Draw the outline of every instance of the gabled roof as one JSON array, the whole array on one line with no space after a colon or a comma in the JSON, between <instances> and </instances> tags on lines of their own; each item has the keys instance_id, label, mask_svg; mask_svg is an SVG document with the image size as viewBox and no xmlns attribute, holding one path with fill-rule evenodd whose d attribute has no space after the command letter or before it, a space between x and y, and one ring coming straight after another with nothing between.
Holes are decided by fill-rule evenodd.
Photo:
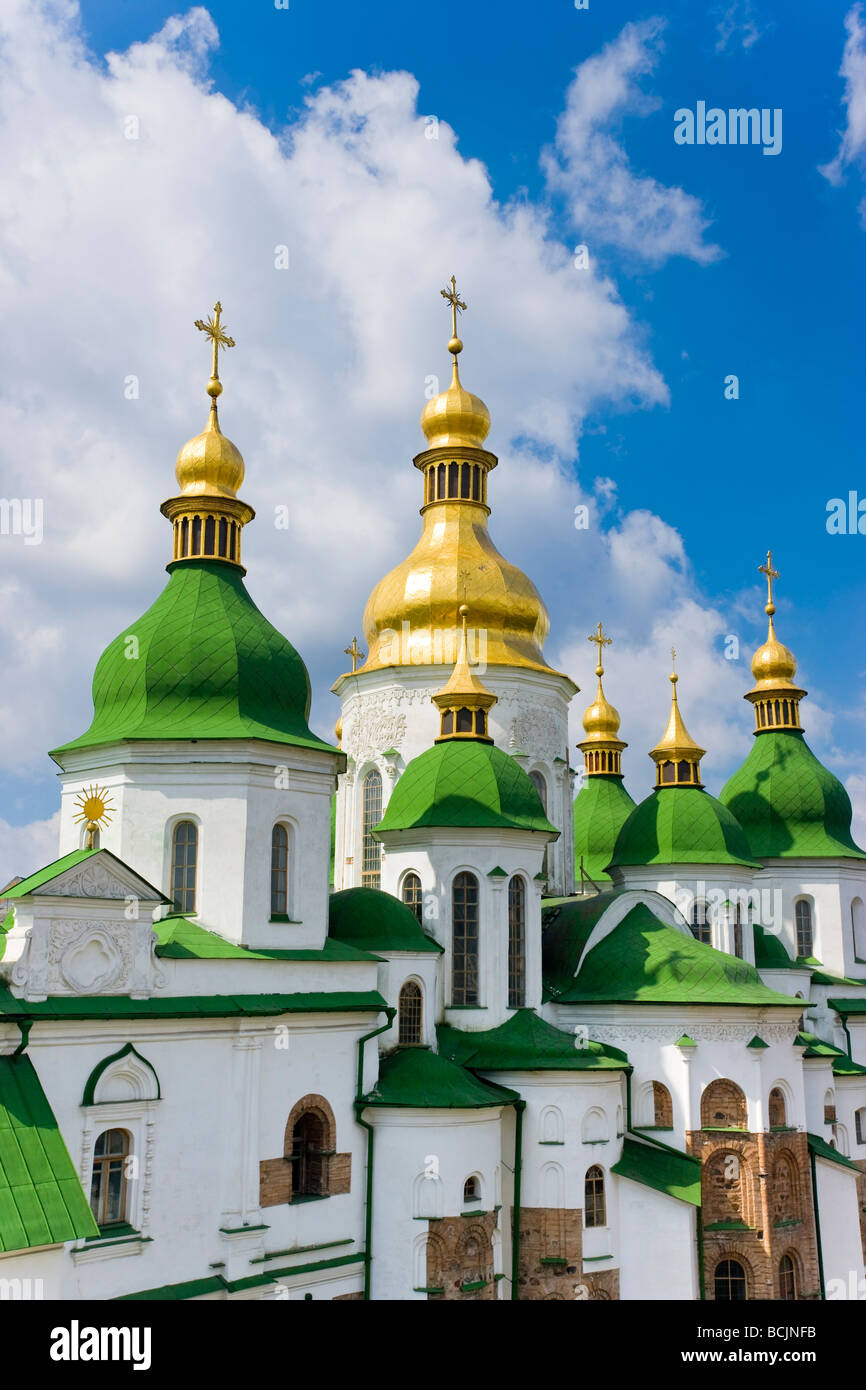
<instances>
[{"instance_id":1,"label":"gabled roof","mask_svg":"<svg viewBox=\"0 0 866 1390\"><path fill-rule=\"evenodd\" d=\"M382 1059L377 1083L364 1098L364 1104L371 1106L414 1108L478 1109L510 1104L520 1098L516 1092L489 1082L483 1082L461 1067L425 1047L401 1048Z\"/></svg>"},{"instance_id":2,"label":"gabled roof","mask_svg":"<svg viewBox=\"0 0 866 1390\"><path fill-rule=\"evenodd\" d=\"M641 903L632 908L615 928L582 957L576 977L551 996L559 1003L594 1002L667 1003L685 1005L746 1005L802 1007L802 1002L766 988L756 969L744 961L697 941L689 934L668 926Z\"/></svg>"},{"instance_id":3,"label":"gabled roof","mask_svg":"<svg viewBox=\"0 0 866 1390\"><path fill-rule=\"evenodd\" d=\"M124 873L130 875L150 891L155 902L166 903L170 901L160 890L146 880L136 870L105 848L85 849L73 851L22 879L4 893L1 901L16 900L45 887L71 869L88 861L108 860L111 865L118 866Z\"/></svg>"},{"instance_id":4,"label":"gabled roof","mask_svg":"<svg viewBox=\"0 0 866 1390\"><path fill-rule=\"evenodd\" d=\"M57 1122L29 1056L0 1056L0 1251L7 1252L60 1243L82 1237L97 1236L99 1232Z\"/></svg>"},{"instance_id":5,"label":"gabled roof","mask_svg":"<svg viewBox=\"0 0 866 1390\"><path fill-rule=\"evenodd\" d=\"M610 1170L613 1174L636 1182L696 1207L701 1207L701 1165L699 1160L666 1149L651 1147L627 1136L623 1142L622 1157Z\"/></svg>"},{"instance_id":6,"label":"gabled roof","mask_svg":"<svg viewBox=\"0 0 866 1390\"><path fill-rule=\"evenodd\" d=\"M625 1053L614 1047L591 1041L583 1048L577 1048L574 1036L552 1025L531 1009L518 1009L505 1023L494 1029L482 1032L470 1032L441 1024L437 1029L440 1054L476 1071L595 1070L628 1070L629 1062Z\"/></svg>"},{"instance_id":7,"label":"gabled roof","mask_svg":"<svg viewBox=\"0 0 866 1390\"><path fill-rule=\"evenodd\" d=\"M861 1171L856 1164L832 1147L820 1137L811 1133L807 1133L807 1142L809 1150L817 1157L833 1162L850 1170L859 1175Z\"/></svg>"}]
</instances>

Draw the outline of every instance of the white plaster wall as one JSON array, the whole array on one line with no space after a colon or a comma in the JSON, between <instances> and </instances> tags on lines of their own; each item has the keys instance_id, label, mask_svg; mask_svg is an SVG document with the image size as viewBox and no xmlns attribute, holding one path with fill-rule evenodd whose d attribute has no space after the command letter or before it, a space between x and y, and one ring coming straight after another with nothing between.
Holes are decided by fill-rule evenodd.
<instances>
[{"instance_id":1,"label":"white plaster wall","mask_svg":"<svg viewBox=\"0 0 866 1390\"><path fill-rule=\"evenodd\" d=\"M859 1286L864 1274L863 1255L860 1235L857 1175L835 1163L818 1158L815 1165L818 1207L824 1271L825 1290L828 1296L833 1292L831 1281L840 1280L850 1298L850 1288Z\"/></svg>"},{"instance_id":2,"label":"white plaster wall","mask_svg":"<svg viewBox=\"0 0 866 1390\"><path fill-rule=\"evenodd\" d=\"M65 755L68 771L62 775L60 854L67 853L83 844L82 828L75 824L77 794L95 782L107 788L113 805L112 821L101 834L100 843L170 897L172 826L187 818L198 825L197 920L228 938L248 944L292 947L320 946L326 935L331 801L339 755L251 741L186 741L176 744L117 745ZM290 903L291 924L269 922L271 834L278 819L292 828Z\"/></svg>"},{"instance_id":3,"label":"white plaster wall","mask_svg":"<svg viewBox=\"0 0 866 1390\"><path fill-rule=\"evenodd\" d=\"M618 1178L616 1182L621 1232L620 1300L684 1301L698 1299L699 1293L696 1246L696 1208L626 1179Z\"/></svg>"},{"instance_id":4,"label":"white plaster wall","mask_svg":"<svg viewBox=\"0 0 866 1390\"><path fill-rule=\"evenodd\" d=\"M722 905L727 899L741 904L742 940L743 948L741 958L754 965L754 937L748 922L748 907L755 875L753 870L730 865L624 866L613 871L612 875L618 887L655 891L667 898L677 907L687 922L691 922L693 904L698 900L703 900L711 911L711 944L717 949L735 955L734 919L732 913L722 911ZM755 911L751 920L760 921Z\"/></svg>"}]
</instances>

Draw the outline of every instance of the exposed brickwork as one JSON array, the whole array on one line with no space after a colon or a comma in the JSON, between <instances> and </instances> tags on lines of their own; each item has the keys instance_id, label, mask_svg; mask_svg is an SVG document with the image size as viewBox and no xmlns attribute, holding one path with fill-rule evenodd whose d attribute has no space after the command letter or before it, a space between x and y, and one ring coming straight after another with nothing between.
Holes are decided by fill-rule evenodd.
<instances>
[{"instance_id":1,"label":"exposed brickwork","mask_svg":"<svg viewBox=\"0 0 866 1390\"><path fill-rule=\"evenodd\" d=\"M493 1301L497 1296L493 1260L493 1233L497 1225L497 1213L468 1217L447 1217L430 1222L427 1246L427 1288L442 1288L443 1293L428 1295L433 1300L470 1300ZM484 1281L483 1287L465 1292L462 1286Z\"/></svg>"},{"instance_id":2,"label":"exposed brickwork","mask_svg":"<svg viewBox=\"0 0 866 1390\"><path fill-rule=\"evenodd\" d=\"M770 1129L787 1125L786 1105L784 1095L780 1089L774 1087L769 1094L768 1120Z\"/></svg>"},{"instance_id":3,"label":"exposed brickwork","mask_svg":"<svg viewBox=\"0 0 866 1390\"><path fill-rule=\"evenodd\" d=\"M686 1134L688 1152L702 1161L702 1216L704 1236L704 1273L707 1299L714 1299L715 1270L721 1260L737 1260L746 1272L748 1299L780 1299L779 1264L786 1253L795 1263L798 1298L819 1297L819 1281L812 1187L806 1135L801 1132L739 1134L697 1131ZM740 1221L745 1228L734 1227Z\"/></svg>"},{"instance_id":4,"label":"exposed brickwork","mask_svg":"<svg viewBox=\"0 0 866 1390\"><path fill-rule=\"evenodd\" d=\"M294 1164L288 1160L292 1153L294 1127L303 1115L312 1112L319 1118L323 1127L323 1148L328 1152L336 1147L336 1123L332 1108L325 1097L312 1093L299 1100L290 1111L284 1133L283 1157L260 1161L260 1206L267 1207L284 1204L292 1200ZM349 1192L351 1177L351 1153L342 1153L323 1158L323 1192L335 1195Z\"/></svg>"},{"instance_id":5,"label":"exposed brickwork","mask_svg":"<svg viewBox=\"0 0 866 1390\"><path fill-rule=\"evenodd\" d=\"M580 1282L589 1289L589 1301L615 1301L619 1299L619 1269L614 1269L590 1274L584 1274Z\"/></svg>"},{"instance_id":6,"label":"exposed brickwork","mask_svg":"<svg viewBox=\"0 0 866 1390\"><path fill-rule=\"evenodd\" d=\"M359 1291L355 1292L336 1296L330 1301L348 1301L363 1300L363 1291Z\"/></svg>"},{"instance_id":7,"label":"exposed brickwork","mask_svg":"<svg viewBox=\"0 0 866 1390\"><path fill-rule=\"evenodd\" d=\"M857 1184L858 1190L858 1199L860 1219L861 1241L865 1263L866 1261L866 1160L852 1160L861 1171L862 1176L858 1180Z\"/></svg>"},{"instance_id":8,"label":"exposed brickwork","mask_svg":"<svg viewBox=\"0 0 866 1390\"><path fill-rule=\"evenodd\" d=\"M581 1209L533 1208L523 1207L520 1216L519 1299L528 1301L562 1298L573 1302L580 1296L575 1293L575 1285L589 1285L590 1279L582 1274L582 1247L583 1215ZM554 1264L541 1263L552 1259L563 1262Z\"/></svg>"},{"instance_id":9,"label":"exposed brickwork","mask_svg":"<svg viewBox=\"0 0 866 1390\"><path fill-rule=\"evenodd\" d=\"M338 1195L350 1192L351 1176L351 1153L347 1152L335 1155L330 1161L328 1189L331 1195Z\"/></svg>"},{"instance_id":10,"label":"exposed brickwork","mask_svg":"<svg viewBox=\"0 0 866 1390\"><path fill-rule=\"evenodd\" d=\"M701 1099L701 1128L745 1128L747 1124L747 1108L745 1095L739 1086L729 1079L721 1078L710 1083L703 1092Z\"/></svg>"},{"instance_id":11,"label":"exposed brickwork","mask_svg":"<svg viewBox=\"0 0 866 1390\"><path fill-rule=\"evenodd\" d=\"M671 1095L667 1088L661 1083L654 1080L652 1084L653 1094L654 1118L653 1124L657 1127L673 1128L673 1112Z\"/></svg>"}]
</instances>

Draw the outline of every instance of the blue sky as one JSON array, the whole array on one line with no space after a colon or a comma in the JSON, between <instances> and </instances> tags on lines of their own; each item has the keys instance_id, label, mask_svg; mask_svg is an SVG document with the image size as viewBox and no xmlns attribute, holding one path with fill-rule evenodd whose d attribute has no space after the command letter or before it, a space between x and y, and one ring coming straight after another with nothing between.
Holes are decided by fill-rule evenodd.
<instances>
[{"instance_id":1,"label":"blue sky","mask_svg":"<svg viewBox=\"0 0 866 1390\"><path fill-rule=\"evenodd\" d=\"M522 205L544 221L537 254L563 257L581 241L589 247L594 276L628 312L628 346L667 389L636 389L626 370L616 393L588 386L572 447L537 434L530 445L540 498L527 535L507 494L491 524L501 549L533 574L553 613L550 653L562 661L575 651L584 669L573 673L587 690L591 657L577 644L606 610L617 617L616 583L591 593L563 526L561 497L591 494L596 477L616 480L616 499L599 524L630 544L630 518L649 513L681 540L682 552L665 540L665 564L680 607L691 594L714 617L701 628L720 664L725 632L739 634L744 654L731 690L749 686L748 656L761 635L762 589L757 567L770 544L780 571L778 633L792 646L824 712L810 729L816 749L866 793L863 681L864 536L829 536L825 525L827 500L866 486L863 466L863 182L855 143L837 187L819 171L835 157L847 118L840 67L851 5L731 1L709 10L690 4L573 3L412 5L382 0L376 6L291 0L289 9L215 2L206 8L220 36L185 70L182 55L132 68L137 93L175 80L172 63L239 109L289 144L317 92L345 82L354 69L384 77L407 71L418 81L417 116L434 115L454 131L457 175L480 160L498 209ZM619 41L627 26L654 24L651 62L635 77L625 111L614 105L600 127L637 175L684 193L692 212L679 249L610 234L590 167L577 211L574 174L558 186L543 164L577 68ZM418 527L408 459L418 446L416 403L404 411L406 426L383 422L379 444L394 467L393 505L366 571L344 573L346 590L327 641L299 598L268 601L276 563L261 531L262 567L249 581L257 601L298 645L312 672L319 729L328 733L337 710L327 691L374 578L403 557ZM156 516L113 597L96 597L64 676L70 703L46 710L34 735L43 748L79 733L95 654L159 589L165 541ZM146 43L179 10L175 4L82 2L80 35L89 51L75 60L94 90L113 81L103 55ZM775 158L752 146L679 146L673 141L674 111L702 100L709 106L783 109L783 146ZM496 417L497 365L484 350L490 310L476 274L464 327L466 380L495 410L491 445L501 453L505 426L518 458L524 441L519 422ZM35 747L28 759L6 758L4 818L11 828L47 820L57 803L53 770ZM139 499L153 510L169 491L172 448L200 426L197 396L182 415L174 397L157 422L149 406L145 430L162 449ZM161 291L169 280L182 322L201 313L206 275L182 274L182 213L166 229ZM47 627L61 556L19 550L11 558L22 586L32 583ZM236 197L232 173L217 139L194 196L224 208ZM641 761L653 726L663 727L667 697L662 689L653 712L631 714L637 757L628 784L639 795L649 780ZM747 750L748 710L731 711L731 740L719 734L715 786ZM568 324L556 327L563 396L589 373L576 318L574 364L570 364ZM36 294L34 335L50 339L50 304L38 302L51 277L42 260L18 281ZM196 343L179 339L167 313L161 353L193 382ZM83 267L111 184L95 178L96 195L80 214ZM720 717L713 705L714 668L705 664L693 698L712 729ZM624 608L619 625L637 660L647 616ZM230 430L251 463L250 444L263 449L267 431L250 411L245 434ZM321 310L335 342L351 323L358 360L364 360L363 328ZM462 277L450 246L430 275ZM443 233L421 222L425 265ZM94 455L82 480L97 491L106 483ZM510 361L522 352L520 310L514 309ZM360 241L354 276L376 278ZM444 332L435 303L418 333ZM228 290L220 290L231 330L240 313ZM119 447L126 420L99 425ZM11 713L3 726L9 751L20 741ZM724 399L727 374L739 377L739 400ZM625 713L629 700L617 697L614 654L608 691ZM544 465L553 457L558 479L546 495ZM347 451L334 467L348 479L355 462ZM106 274L102 314L118 293ZM532 314L531 295L514 292L515 305ZM373 291L401 296L399 271L394 282ZM159 152L160 167L170 175L172 148ZM498 292L507 303L511 290L504 270ZM191 133L178 126L178 156ZM46 57L44 110L51 101ZM218 253L230 268L232 245ZM23 53L27 20L19 17Z\"/></svg>"}]
</instances>

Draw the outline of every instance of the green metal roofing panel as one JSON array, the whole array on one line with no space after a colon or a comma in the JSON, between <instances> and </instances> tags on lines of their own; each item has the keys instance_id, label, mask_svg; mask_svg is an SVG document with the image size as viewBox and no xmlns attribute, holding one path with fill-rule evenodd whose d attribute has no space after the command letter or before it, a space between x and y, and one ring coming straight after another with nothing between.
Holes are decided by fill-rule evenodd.
<instances>
[{"instance_id":1,"label":"green metal roofing panel","mask_svg":"<svg viewBox=\"0 0 866 1390\"><path fill-rule=\"evenodd\" d=\"M519 1099L516 1092L489 1082L483 1082L461 1067L425 1047L400 1048L381 1060L378 1082L364 1098L365 1105L410 1108L476 1109L510 1104Z\"/></svg>"},{"instance_id":2,"label":"green metal roofing panel","mask_svg":"<svg viewBox=\"0 0 866 1390\"><path fill-rule=\"evenodd\" d=\"M461 1065L480 1072L555 1070L575 1071L596 1070L627 1070L629 1066L627 1055L614 1047L591 1041L583 1048L576 1048L574 1035L557 1028L542 1018L533 1009L520 1009L496 1029L483 1032L469 1032L446 1025L439 1026L437 1032L440 1054Z\"/></svg>"},{"instance_id":3,"label":"green metal roofing panel","mask_svg":"<svg viewBox=\"0 0 866 1390\"><path fill-rule=\"evenodd\" d=\"M699 1161L686 1155L680 1155L666 1149L654 1148L627 1137L623 1141L622 1157L611 1169L612 1173L651 1188L696 1207L701 1207L701 1166Z\"/></svg>"},{"instance_id":4,"label":"green metal roofing panel","mask_svg":"<svg viewBox=\"0 0 866 1390\"><path fill-rule=\"evenodd\" d=\"M96 666L93 683L94 718L88 732L52 751L54 758L69 750L124 740L254 738L336 752L312 734L308 726L310 687L305 665L290 643L267 621L248 595L239 568L217 560L170 564L168 584L149 610L109 644Z\"/></svg>"},{"instance_id":5,"label":"green metal roofing panel","mask_svg":"<svg viewBox=\"0 0 866 1390\"><path fill-rule=\"evenodd\" d=\"M31 892L58 877L64 872L99 852L94 849L79 849L64 856L22 879L3 894L3 900L19 898Z\"/></svg>"},{"instance_id":6,"label":"green metal roofing panel","mask_svg":"<svg viewBox=\"0 0 866 1390\"><path fill-rule=\"evenodd\" d=\"M605 775L586 776L574 802L573 813L574 835L574 859L576 880L580 882L580 866L582 861L584 870L594 882L602 886L611 882L606 870L611 860L619 833L623 825L635 808L635 802L626 789L620 777Z\"/></svg>"},{"instance_id":7,"label":"green metal roofing panel","mask_svg":"<svg viewBox=\"0 0 866 1390\"><path fill-rule=\"evenodd\" d=\"M137 999L121 996L54 997L40 1002L27 1001L15 997L6 989L0 986L0 1021L23 1019L82 1020L179 1019L276 1016L284 1014L315 1012L382 1012L388 1007L378 991L320 992L281 994L234 994L203 996L183 996Z\"/></svg>"},{"instance_id":8,"label":"green metal roofing panel","mask_svg":"<svg viewBox=\"0 0 866 1390\"><path fill-rule=\"evenodd\" d=\"M163 958L184 959L278 960L329 962L375 961L377 957L354 946L327 938L322 949L304 948L249 948L227 940L191 919L180 915L173 915L153 924L158 940L156 955Z\"/></svg>"},{"instance_id":9,"label":"green metal roofing panel","mask_svg":"<svg viewBox=\"0 0 866 1390\"><path fill-rule=\"evenodd\" d=\"M227 1288L227 1281L221 1276L216 1275L158 1287L130 1294L118 1296L115 1301L178 1301L192 1299L219 1292L224 1292Z\"/></svg>"},{"instance_id":10,"label":"green metal roofing panel","mask_svg":"<svg viewBox=\"0 0 866 1390\"><path fill-rule=\"evenodd\" d=\"M725 785L720 798L744 827L755 855L761 858L796 857L866 858L866 853L857 846L851 835L852 805L843 784L816 758L800 731L773 730L758 734L744 763Z\"/></svg>"},{"instance_id":11,"label":"green metal roofing panel","mask_svg":"<svg viewBox=\"0 0 866 1390\"><path fill-rule=\"evenodd\" d=\"M329 901L328 937L369 951L403 951L421 954L440 954L443 948L424 932L411 909L393 895L380 890L364 887L355 887L332 894Z\"/></svg>"},{"instance_id":12,"label":"green metal roofing panel","mask_svg":"<svg viewBox=\"0 0 866 1390\"><path fill-rule=\"evenodd\" d=\"M852 997L840 998L836 998L828 999L829 1006L844 1016L862 1014L866 1014L866 997Z\"/></svg>"},{"instance_id":13,"label":"green metal roofing panel","mask_svg":"<svg viewBox=\"0 0 866 1390\"><path fill-rule=\"evenodd\" d=\"M861 1171L856 1164L832 1147L820 1137L811 1133L807 1133L807 1142L809 1150L816 1156L838 1164L850 1170L856 1174L860 1175Z\"/></svg>"},{"instance_id":14,"label":"green metal roofing panel","mask_svg":"<svg viewBox=\"0 0 866 1390\"><path fill-rule=\"evenodd\" d=\"M550 992L557 1002L640 1002L703 1005L748 1005L802 1007L802 1002L772 991L763 985L756 969L744 961L699 942L691 936L666 925L643 904L636 905L611 932L583 957L576 977L558 993Z\"/></svg>"},{"instance_id":15,"label":"green metal roofing panel","mask_svg":"<svg viewBox=\"0 0 866 1390\"><path fill-rule=\"evenodd\" d=\"M30 1057L22 1055L0 1058L0 1251L9 1252L100 1234L53 1113Z\"/></svg>"},{"instance_id":16,"label":"green metal roofing panel","mask_svg":"<svg viewBox=\"0 0 866 1390\"><path fill-rule=\"evenodd\" d=\"M552 900L542 906L542 963L545 997L556 997L573 979L589 936L602 915L621 894L623 890L613 890L595 895Z\"/></svg>"},{"instance_id":17,"label":"green metal roofing panel","mask_svg":"<svg viewBox=\"0 0 866 1390\"><path fill-rule=\"evenodd\" d=\"M510 828L548 833L553 838L559 834L547 819L537 791L529 777L515 760L494 745L470 740L437 743L410 762L394 788L384 815L374 833L430 827L487 828Z\"/></svg>"},{"instance_id":18,"label":"green metal roofing panel","mask_svg":"<svg viewBox=\"0 0 866 1390\"><path fill-rule=\"evenodd\" d=\"M758 867L745 833L730 810L706 792L697 788L670 787L655 790L636 807L624 824L615 844L610 867L680 863L731 864Z\"/></svg>"},{"instance_id":19,"label":"green metal roofing panel","mask_svg":"<svg viewBox=\"0 0 866 1390\"><path fill-rule=\"evenodd\" d=\"M758 969L793 969L797 968L785 948L778 934L769 931L755 922L753 926L753 933L755 957L755 964Z\"/></svg>"}]
</instances>

